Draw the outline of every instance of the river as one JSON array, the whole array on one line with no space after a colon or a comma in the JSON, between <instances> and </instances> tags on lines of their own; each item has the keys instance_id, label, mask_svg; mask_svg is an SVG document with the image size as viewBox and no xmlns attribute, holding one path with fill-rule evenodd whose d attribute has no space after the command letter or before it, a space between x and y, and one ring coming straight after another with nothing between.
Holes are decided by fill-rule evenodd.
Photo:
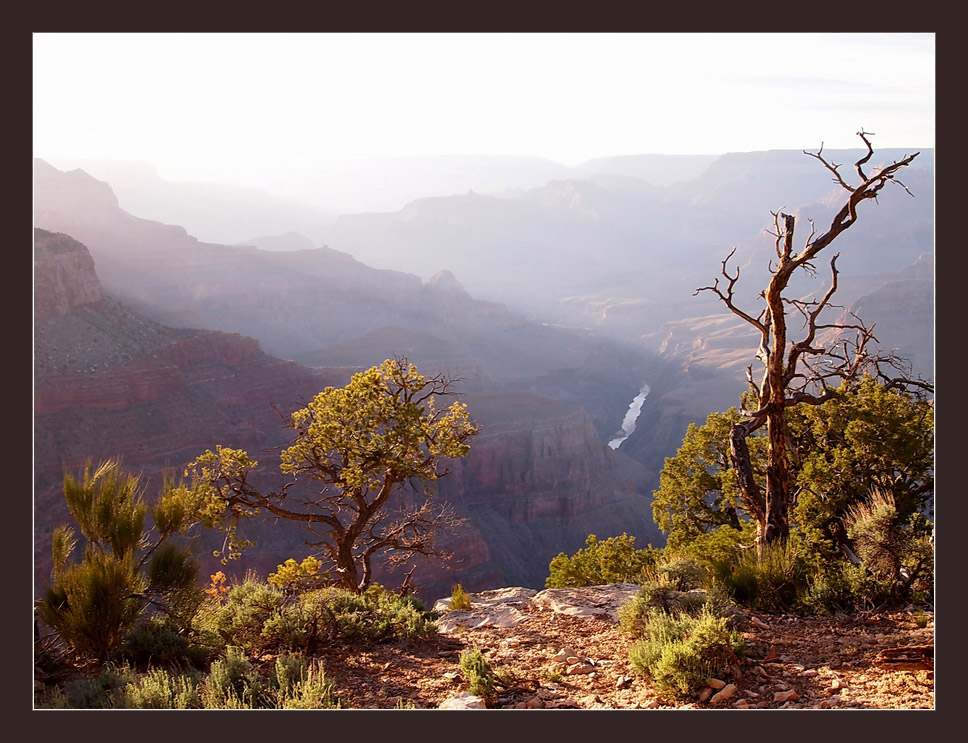
<instances>
[{"instance_id":1,"label":"river","mask_svg":"<svg viewBox=\"0 0 968 743\"><path fill-rule=\"evenodd\" d=\"M621 444L634 432L638 418L645 400L650 391L650 387L644 381L640 391L631 402L623 420L620 434L608 442L608 446L614 450L618 449Z\"/></svg>"}]
</instances>

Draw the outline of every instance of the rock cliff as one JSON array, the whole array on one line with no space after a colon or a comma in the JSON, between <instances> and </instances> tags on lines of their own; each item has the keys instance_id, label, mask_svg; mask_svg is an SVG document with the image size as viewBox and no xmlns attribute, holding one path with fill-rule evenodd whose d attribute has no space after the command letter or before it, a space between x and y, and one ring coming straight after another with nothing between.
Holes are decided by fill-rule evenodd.
<instances>
[{"instance_id":1,"label":"rock cliff","mask_svg":"<svg viewBox=\"0 0 968 743\"><path fill-rule=\"evenodd\" d=\"M121 456L127 468L146 474L149 496L155 493L165 469L178 469L215 443L244 449L261 462L268 478L275 469L276 448L289 440L280 415L302 406L324 386L345 384L358 366L307 367L266 354L256 340L238 334L192 329L174 329L146 319L101 289L91 256L83 244L66 235L38 230L35 237L35 301L38 309L35 326L35 580L42 585L49 572L49 538L54 525L68 520L60 489L64 468L77 472L86 461ZM446 594L457 580L474 590L511 583L541 586L550 559L559 552L580 549L588 532L609 535L642 527L642 542L655 538L641 466L606 449L584 410L527 392L503 392L477 361L456 358L442 362L444 367L470 379L465 400L484 430L470 452L441 483L440 494L471 522L450 544L456 558L450 564L422 563L412 578L430 596ZM251 523L246 532L259 542L232 570L265 574L289 557L306 554L301 534L286 525ZM383 573L378 576L393 586L403 575ZM205 557L202 569L213 571L222 567ZM206 547L217 535L209 534L200 541Z\"/></svg>"},{"instance_id":2,"label":"rock cliff","mask_svg":"<svg viewBox=\"0 0 968 743\"><path fill-rule=\"evenodd\" d=\"M100 302L103 298L100 285L94 270L94 262L88 251L77 249L77 242L67 236L39 230L35 234L34 256L35 274L34 319L38 322L54 316L61 316L70 312L73 308Z\"/></svg>"}]
</instances>

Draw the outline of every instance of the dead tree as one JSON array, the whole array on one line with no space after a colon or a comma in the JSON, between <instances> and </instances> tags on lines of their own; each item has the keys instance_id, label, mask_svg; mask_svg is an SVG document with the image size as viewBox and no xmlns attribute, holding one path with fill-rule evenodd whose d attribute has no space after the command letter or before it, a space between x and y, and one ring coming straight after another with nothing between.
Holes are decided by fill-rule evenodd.
<instances>
[{"instance_id":1,"label":"dead tree","mask_svg":"<svg viewBox=\"0 0 968 743\"><path fill-rule=\"evenodd\" d=\"M824 233L817 235L813 223L804 248L794 253L794 215L774 213L776 259L766 288L760 295L766 304L756 317L740 309L734 301L734 292L741 273L738 267L731 274L727 267L735 249L722 262L723 288L718 277L713 284L695 290L714 292L729 310L757 330L760 342L755 357L764 366L759 382L754 379L752 365L747 370L747 379L755 410L743 405L744 420L733 425L730 435L730 464L737 474L740 496L757 525L756 544L759 553L766 544L785 541L789 533L788 513L793 505L793 476L790 460L790 438L785 411L796 404L821 404L833 395L833 382L856 380L865 373L877 375L893 387L933 389L927 381L910 379L902 361L891 354L873 353L869 345L876 340L873 330L853 315L850 322L822 323L821 314L832 307L829 302L837 289L837 253L830 260L831 284L821 298L812 300L790 299L783 295L796 271L814 272L813 259L857 221L860 202L875 198L889 182L908 190L895 176L918 156L917 152L867 175L863 169L874 153L866 132L858 132L868 151L854 166L860 185L850 185L838 171L841 166L825 159L822 146L817 153L803 152L817 159L833 176L833 180L849 193L846 201ZM767 434L768 450L764 488L755 481L747 438L765 425ZM787 312L801 317L803 337L795 342L789 335ZM837 340L824 346L819 335L835 334Z\"/></svg>"}]
</instances>

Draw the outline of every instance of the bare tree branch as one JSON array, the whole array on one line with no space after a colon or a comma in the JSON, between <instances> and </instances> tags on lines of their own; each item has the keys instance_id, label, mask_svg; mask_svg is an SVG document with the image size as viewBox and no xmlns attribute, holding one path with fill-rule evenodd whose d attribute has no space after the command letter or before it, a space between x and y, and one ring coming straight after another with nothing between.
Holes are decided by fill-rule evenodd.
<instances>
[{"instance_id":1,"label":"bare tree branch","mask_svg":"<svg viewBox=\"0 0 968 743\"><path fill-rule=\"evenodd\" d=\"M874 156L868 133L861 130L858 134L866 146L866 153L853 164L861 184L852 187L840 173L840 165L825 158L822 145L816 153L803 153L818 160L849 195L826 231L818 236L812 220L808 239L799 252L794 252L795 217L781 211L773 212L776 264L770 261L770 280L760 296L765 306L756 318L736 306L734 298L741 271L729 272L726 267L735 254L735 247L722 262L721 275L726 281L725 289L720 287L720 279L696 290L714 292L728 310L758 330L760 338L755 357L764 365L761 381L754 381L752 367L747 367L747 383L759 407L751 412L743 405L744 420L733 425L730 436L730 462L737 475L741 497L757 524L757 545L759 549L775 539L784 540L788 532L787 515L795 496L789 458L791 449L785 409L802 404L819 405L833 397L832 382L857 381L864 373L877 376L890 385L910 389L933 390L930 383L902 373L892 376L884 369L899 370L899 360L890 355L871 353L868 348L876 339L871 328L853 315L855 322L821 323L822 314L832 309L831 300L838 288L837 253L830 259L831 285L819 299L789 299L783 295L798 268L815 277L814 258L857 220L857 207L863 200L874 199L888 182L896 182L895 173L913 162L918 152L866 175L864 167ZM765 425L767 431L768 453L765 490L754 479L746 438ZM791 308L801 316L803 336L798 341L788 338L786 308ZM818 331L837 330L838 338L825 346L818 345Z\"/></svg>"}]
</instances>

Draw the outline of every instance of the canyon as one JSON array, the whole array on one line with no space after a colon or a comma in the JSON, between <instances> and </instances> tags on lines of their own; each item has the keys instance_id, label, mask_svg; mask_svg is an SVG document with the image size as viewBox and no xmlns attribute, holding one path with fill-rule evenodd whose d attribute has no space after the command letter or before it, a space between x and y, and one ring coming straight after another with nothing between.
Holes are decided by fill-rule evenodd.
<instances>
[{"instance_id":1,"label":"canyon","mask_svg":"<svg viewBox=\"0 0 968 743\"><path fill-rule=\"evenodd\" d=\"M69 520L59 487L64 470L78 473L86 461L118 456L131 471L144 473L147 495L154 495L166 470L176 472L200 453L219 444L248 450L260 463L267 482L271 483L278 448L288 442L282 414L300 407L324 386L342 386L359 367L310 367L266 354L254 338L217 331L171 328L144 318L102 290L88 248L66 234L37 230L35 237L35 404L34 409L35 583L43 586L50 569L49 538L54 527ZM580 548L589 530L610 534L632 529L646 541L662 541L650 518L648 474L639 463L605 448L588 414L581 408L523 391L503 391L478 362L454 360L446 368L467 376L461 394L482 430L470 453L440 484L440 496L451 502L470 524L446 546L456 555L450 563L417 563L413 580L429 596L443 595L456 581L474 590L506 582L540 586L555 554ZM222 566L207 556L221 535L207 534L199 539L203 570L266 574L291 556L302 557L308 551L295 527L253 522L242 529L256 543L236 565ZM377 576L390 585L404 576L384 571ZM432 374L439 368L430 363L423 370Z\"/></svg>"},{"instance_id":2,"label":"canyon","mask_svg":"<svg viewBox=\"0 0 968 743\"><path fill-rule=\"evenodd\" d=\"M62 171L38 159L34 174L35 584L42 585L49 570L49 531L66 518L59 489L63 469L117 454L156 488L165 469L178 469L215 443L247 449L272 477L274 452L287 441L281 414L295 410L326 385L344 385L353 373L393 356L408 356L422 372L449 375L482 429L469 454L440 484L440 496L452 502L471 526L448 542L456 556L448 565L418 564L413 580L435 599L459 580L470 591L510 584L541 588L551 558L583 547L587 535L633 534L642 546L664 540L651 519L651 495L665 458L674 454L688 425L737 403L756 343L747 326L695 288L710 283L733 242L752 296L767 264L772 241L764 224L778 192L797 200L802 221L829 213L835 200L803 153L742 153L720 158L679 183L667 175L661 187L639 177L655 164L621 161L499 197L474 193L414 200L395 213L345 215L327 225L315 222L313 239L254 218L246 223L256 236L232 245L201 241L182 226L142 218L123 208L111 185L80 169ZM845 251L840 291L845 309L876 320L881 344L901 350L923 374L933 375L933 158L906 181L917 195L887 194L877 213L861 220ZM234 569L264 573L305 551L300 535L282 525L251 524L257 544ZM195 189L193 209L206 211L204 193ZM639 402L633 428L625 422ZM384 573L388 586L403 576Z\"/></svg>"}]
</instances>

